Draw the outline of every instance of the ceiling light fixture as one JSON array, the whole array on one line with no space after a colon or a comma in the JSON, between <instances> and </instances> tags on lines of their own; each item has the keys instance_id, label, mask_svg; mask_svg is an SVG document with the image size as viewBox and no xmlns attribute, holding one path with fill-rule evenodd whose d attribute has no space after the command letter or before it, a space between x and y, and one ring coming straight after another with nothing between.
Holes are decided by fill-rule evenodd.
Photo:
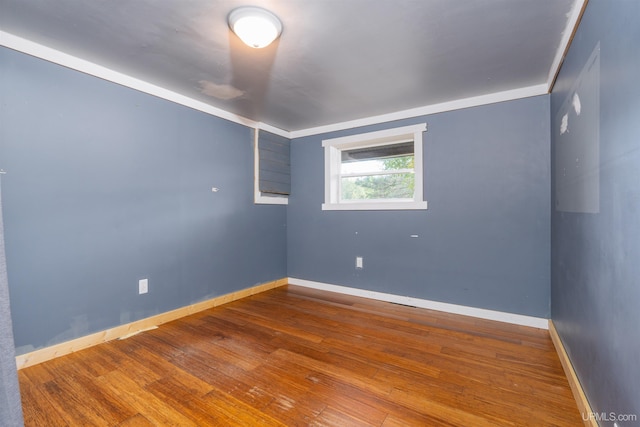
<instances>
[{"instance_id":1,"label":"ceiling light fixture","mask_svg":"<svg viewBox=\"0 0 640 427\"><path fill-rule=\"evenodd\" d=\"M233 31L244 43L253 48L262 48L267 46L273 42L282 32L282 24L278 18L272 13L264 9L257 7L240 7L232 11L228 17L229 26Z\"/></svg>"}]
</instances>

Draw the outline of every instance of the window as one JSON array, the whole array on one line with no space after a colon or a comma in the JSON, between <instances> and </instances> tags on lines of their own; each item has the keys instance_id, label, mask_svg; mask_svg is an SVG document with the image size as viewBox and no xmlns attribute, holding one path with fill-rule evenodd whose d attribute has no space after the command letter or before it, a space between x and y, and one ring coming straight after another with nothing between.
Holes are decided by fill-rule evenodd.
<instances>
[{"instance_id":1,"label":"window","mask_svg":"<svg viewBox=\"0 0 640 427\"><path fill-rule=\"evenodd\" d=\"M291 182L290 177L290 140L284 137L273 134L272 133L255 129L254 140L254 202L257 204L288 204L288 196L290 193Z\"/></svg>"},{"instance_id":2,"label":"window","mask_svg":"<svg viewBox=\"0 0 640 427\"><path fill-rule=\"evenodd\" d=\"M422 124L326 140L322 141L325 152L325 202L322 206L322 210L382 210L427 209L427 203L423 198L422 134L426 129L426 123Z\"/></svg>"}]
</instances>

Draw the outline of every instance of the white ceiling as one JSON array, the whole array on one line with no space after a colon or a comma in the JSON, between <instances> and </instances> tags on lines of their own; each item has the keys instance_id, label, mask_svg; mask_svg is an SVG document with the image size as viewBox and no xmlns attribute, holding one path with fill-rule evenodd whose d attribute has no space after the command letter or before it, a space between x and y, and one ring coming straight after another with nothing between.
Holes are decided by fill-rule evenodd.
<instances>
[{"instance_id":1,"label":"white ceiling","mask_svg":"<svg viewBox=\"0 0 640 427\"><path fill-rule=\"evenodd\" d=\"M0 29L3 33L19 37L161 87L233 114L289 131L297 131L494 93L550 85L576 20L576 11L584 0L250 0L0 0ZM244 46L228 28L226 17L232 9L243 5L257 5L268 9L281 18L284 28L281 39L261 51Z\"/></svg>"}]
</instances>

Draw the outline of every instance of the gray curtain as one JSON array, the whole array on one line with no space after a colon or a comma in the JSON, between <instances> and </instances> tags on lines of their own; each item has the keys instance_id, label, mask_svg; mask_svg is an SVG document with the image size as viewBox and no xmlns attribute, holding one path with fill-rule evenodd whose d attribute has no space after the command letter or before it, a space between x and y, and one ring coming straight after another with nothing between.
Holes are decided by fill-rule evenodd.
<instances>
[{"instance_id":1,"label":"gray curtain","mask_svg":"<svg viewBox=\"0 0 640 427\"><path fill-rule=\"evenodd\" d=\"M15 357L15 345L13 337L12 324L10 312L10 307L8 283L5 254L4 241L4 233L2 215L2 202L1 185L0 188L0 426L12 427L23 426L23 417L17 373Z\"/></svg>"}]
</instances>

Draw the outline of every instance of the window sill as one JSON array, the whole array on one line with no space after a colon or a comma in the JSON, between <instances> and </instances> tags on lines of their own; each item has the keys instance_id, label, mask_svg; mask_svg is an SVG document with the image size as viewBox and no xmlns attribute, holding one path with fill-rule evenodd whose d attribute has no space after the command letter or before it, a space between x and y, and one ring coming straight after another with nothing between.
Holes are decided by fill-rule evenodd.
<instances>
[{"instance_id":1,"label":"window sill","mask_svg":"<svg viewBox=\"0 0 640 427\"><path fill-rule=\"evenodd\" d=\"M359 202L332 204L322 203L322 210L427 210L427 201L416 202L415 200L411 202Z\"/></svg>"}]
</instances>

